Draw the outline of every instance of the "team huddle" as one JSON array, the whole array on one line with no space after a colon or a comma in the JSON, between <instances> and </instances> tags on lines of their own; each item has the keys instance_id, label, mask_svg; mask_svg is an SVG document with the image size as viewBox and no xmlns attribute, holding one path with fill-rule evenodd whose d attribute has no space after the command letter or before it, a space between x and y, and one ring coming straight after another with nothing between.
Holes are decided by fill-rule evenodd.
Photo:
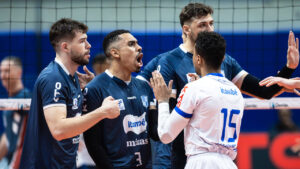
<instances>
[{"instance_id":1,"label":"team huddle","mask_svg":"<svg viewBox=\"0 0 300 169\"><path fill-rule=\"evenodd\" d=\"M34 86L31 105L30 109L19 168L24 169L51 169L55 168L76 169L76 161L78 145L80 139L79 135L83 133L86 146L89 153L98 168L105 169L162 169L170 168L174 169L225 168L231 169L237 167L233 161L238 153L237 148L244 107L243 93L259 98L270 99L283 91L285 78L290 78L297 67L299 62L299 42L292 32L289 33L287 63L277 74L277 78L268 78L260 83L260 79L253 76L243 69L235 59L226 53L226 43L224 38L214 31L213 9L209 6L199 3L189 3L182 10L179 17L182 30L183 43L176 48L153 58L141 71L143 54L137 39L127 30L119 29L108 33L103 40L103 52L111 65L102 73L95 76L86 69L86 74L75 73L79 66L83 66L89 63L91 46L87 36L88 26L75 20L65 18L59 20L52 25L49 35L51 44L56 52L55 58L40 74ZM139 73L137 77L132 76L133 72Z\"/></svg>"}]
</instances>

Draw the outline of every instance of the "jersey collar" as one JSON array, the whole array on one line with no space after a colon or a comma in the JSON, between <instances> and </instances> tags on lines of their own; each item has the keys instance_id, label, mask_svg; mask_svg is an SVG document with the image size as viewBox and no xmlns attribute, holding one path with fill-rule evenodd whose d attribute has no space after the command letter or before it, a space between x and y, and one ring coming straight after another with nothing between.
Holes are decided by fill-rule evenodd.
<instances>
[{"instance_id":1,"label":"jersey collar","mask_svg":"<svg viewBox=\"0 0 300 169\"><path fill-rule=\"evenodd\" d=\"M107 69L106 68L105 72L109 77L114 79L118 79L118 81L122 81L124 83L128 85L130 84L130 81L124 81L113 76L111 72Z\"/></svg>"},{"instance_id":2,"label":"jersey collar","mask_svg":"<svg viewBox=\"0 0 300 169\"><path fill-rule=\"evenodd\" d=\"M210 76L215 76L224 77L221 73L210 73L205 76L207 76L212 75Z\"/></svg>"},{"instance_id":3,"label":"jersey collar","mask_svg":"<svg viewBox=\"0 0 300 169\"><path fill-rule=\"evenodd\" d=\"M61 68L65 71L67 75L70 75L69 71L67 69L63 64L61 61L56 58L55 57L55 62L60 65Z\"/></svg>"},{"instance_id":4,"label":"jersey collar","mask_svg":"<svg viewBox=\"0 0 300 169\"><path fill-rule=\"evenodd\" d=\"M183 52L188 56L191 57L193 56L193 54L187 51L183 46L183 44L180 44L179 47L182 51Z\"/></svg>"}]
</instances>

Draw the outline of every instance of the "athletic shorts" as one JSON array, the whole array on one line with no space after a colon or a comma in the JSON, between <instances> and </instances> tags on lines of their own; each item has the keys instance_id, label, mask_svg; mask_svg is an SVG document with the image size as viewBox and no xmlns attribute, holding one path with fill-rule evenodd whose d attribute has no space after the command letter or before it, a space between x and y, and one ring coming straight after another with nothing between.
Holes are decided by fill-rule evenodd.
<instances>
[{"instance_id":1,"label":"athletic shorts","mask_svg":"<svg viewBox=\"0 0 300 169\"><path fill-rule=\"evenodd\" d=\"M226 155L218 153L213 152L209 152L207 153L199 154L188 157L186 167L185 165L185 169L227 169L237 169L237 167L230 157Z\"/></svg>"}]
</instances>

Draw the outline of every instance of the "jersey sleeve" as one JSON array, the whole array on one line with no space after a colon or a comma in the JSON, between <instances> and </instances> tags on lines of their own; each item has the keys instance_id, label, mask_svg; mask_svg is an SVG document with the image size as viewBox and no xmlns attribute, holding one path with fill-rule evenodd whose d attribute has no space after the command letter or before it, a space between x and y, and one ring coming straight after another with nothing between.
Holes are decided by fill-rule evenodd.
<instances>
[{"instance_id":1,"label":"jersey sleeve","mask_svg":"<svg viewBox=\"0 0 300 169\"><path fill-rule=\"evenodd\" d=\"M48 77L46 78L41 78L41 79L38 91L40 94L42 101L43 107L44 109L48 107L55 106L66 106L67 94L68 87L66 83L63 79L59 78ZM53 80L53 79L57 79L58 80Z\"/></svg>"},{"instance_id":2,"label":"jersey sleeve","mask_svg":"<svg viewBox=\"0 0 300 169\"><path fill-rule=\"evenodd\" d=\"M240 77L241 78L244 74L248 73L244 70L243 70L239 63L233 58L229 55L226 54L226 62L229 64L231 73L231 79L228 80L230 80L234 83L238 81Z\"/></svg>"},{"instance_id":3,"label":"jersey sleeve","mask_svg":"<svg viewBox=\"0 0 300 169\"><path fill-rule=\"evenodd\" d=\"M185 118L191 118L192 116L193 111L196 106L196 101L197 99L195 95L195 91L192 88L194 87L191 85L187 84L182 90L178 98L177 103L177 104L174 110L180 115Z\"/></svg>"}]
</instances>

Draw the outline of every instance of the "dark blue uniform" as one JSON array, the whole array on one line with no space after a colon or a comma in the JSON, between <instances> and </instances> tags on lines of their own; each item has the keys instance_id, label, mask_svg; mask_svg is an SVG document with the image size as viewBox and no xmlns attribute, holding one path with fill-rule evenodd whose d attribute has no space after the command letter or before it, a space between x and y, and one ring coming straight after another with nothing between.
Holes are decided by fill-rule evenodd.
<instances>
[{"instance_id":1,"label":"dark blue uniform","mask_svg":"<svg viewBox=\"0 0 300 169\"><path fill-rule=\"evenodd\" d=\"M16 149L18 139L19 139L21 128L22 128L25 117L28 115L28 111L20 110L16 111L3 111L3 123L5 128L4 132L6 135L8 143L8 151L5 157L7 158L9 164L13 156ZM31 95L30 91L26 88L24 88L15 95L9 98L29 98L32 96Z\"/></svg>"},{"instance_id":2,"label":"dark blue uniform","mask_svg":"<svg viewBox=\"0 0 300 169\"><path fill-rule=\"evenodd\" d=\"M176 94L177 99L182 89L190 80L187 74L190 73L195 73L192 58L193 54L186 52L180 47L179 47L167 52L162 54L160 61L159 59L158 67L167 85L171 79L173 82L173 89L176 89L177 93ZM186 158L185 154L183 136L183 132L181 132L177 138L172 142L172 153L171 157L172 163L172 168L183 169L186 163ZM221 69L222 74L224 74L226 78L234 82L244 73L246 73L237 62L237 61L230 56L226 54L225 56L225 60L222 62Z\"/></svg>"},{"instance_id":3,"label":"dark blue uniform","mask_svg":"<svg viewBox=\"0 0 300 169\"><path fill-rule=\"evenodd\" d=\"M91 156L99 168L120 168L124 169L143 168L151 168L151 152L149 136L149 109L150 103L153 99L153 92L147 82L132 77L130 82L128 84L121 80L111 75L110 76L108 71L95 77L87 86L84 91L84 96L85 98L83 112L89 112L101 106L103 101L106 97L110 96L119 101L120 112L120 116L114 119L105 119L96 124L93 128L84 133L85 140L87 148Z\"/></svg>"},{"instance_id":4,"label":"dark blue uniform","mask_svg":"<svg viewBox=\"0 0 300 169\"><path fill-rule=\"evenodd\" d=\"M44 112L43 109L53 106L66 106L67 112L67 118L75 117L77 114L81 114L82 108L82 102L83 98L79 84L78 78L76 74L72 77L61 63L59 65L57 61L53 61L41 72L35 84L31 104L23 151L21 160L20 169L75 169L76 167L76 158L79 140L79 136L58 141L54 139L50 132L44 116Z\"/></svg>"},{"instance_id":5,"label":"dark blue uniform","mask_svg":"<svg viewBox=\"0 0 300 169\"><path fill-rule=\"evenodd\" d=\"M170 160L171 152L171 144L164 144L160 141L157 141L151 140L152 148L152 158L153 166L152 164L153 169L167 169L171 168L171 158ZM157 70L157 66L159 61L162 56L167 56L165 55L158 55L149 62L143 69L139 74L137 77L138 78L143 80L147 80L149 83L151 76L152 78L152 72L156 70Z\"/></svg>"}]
</instances>

